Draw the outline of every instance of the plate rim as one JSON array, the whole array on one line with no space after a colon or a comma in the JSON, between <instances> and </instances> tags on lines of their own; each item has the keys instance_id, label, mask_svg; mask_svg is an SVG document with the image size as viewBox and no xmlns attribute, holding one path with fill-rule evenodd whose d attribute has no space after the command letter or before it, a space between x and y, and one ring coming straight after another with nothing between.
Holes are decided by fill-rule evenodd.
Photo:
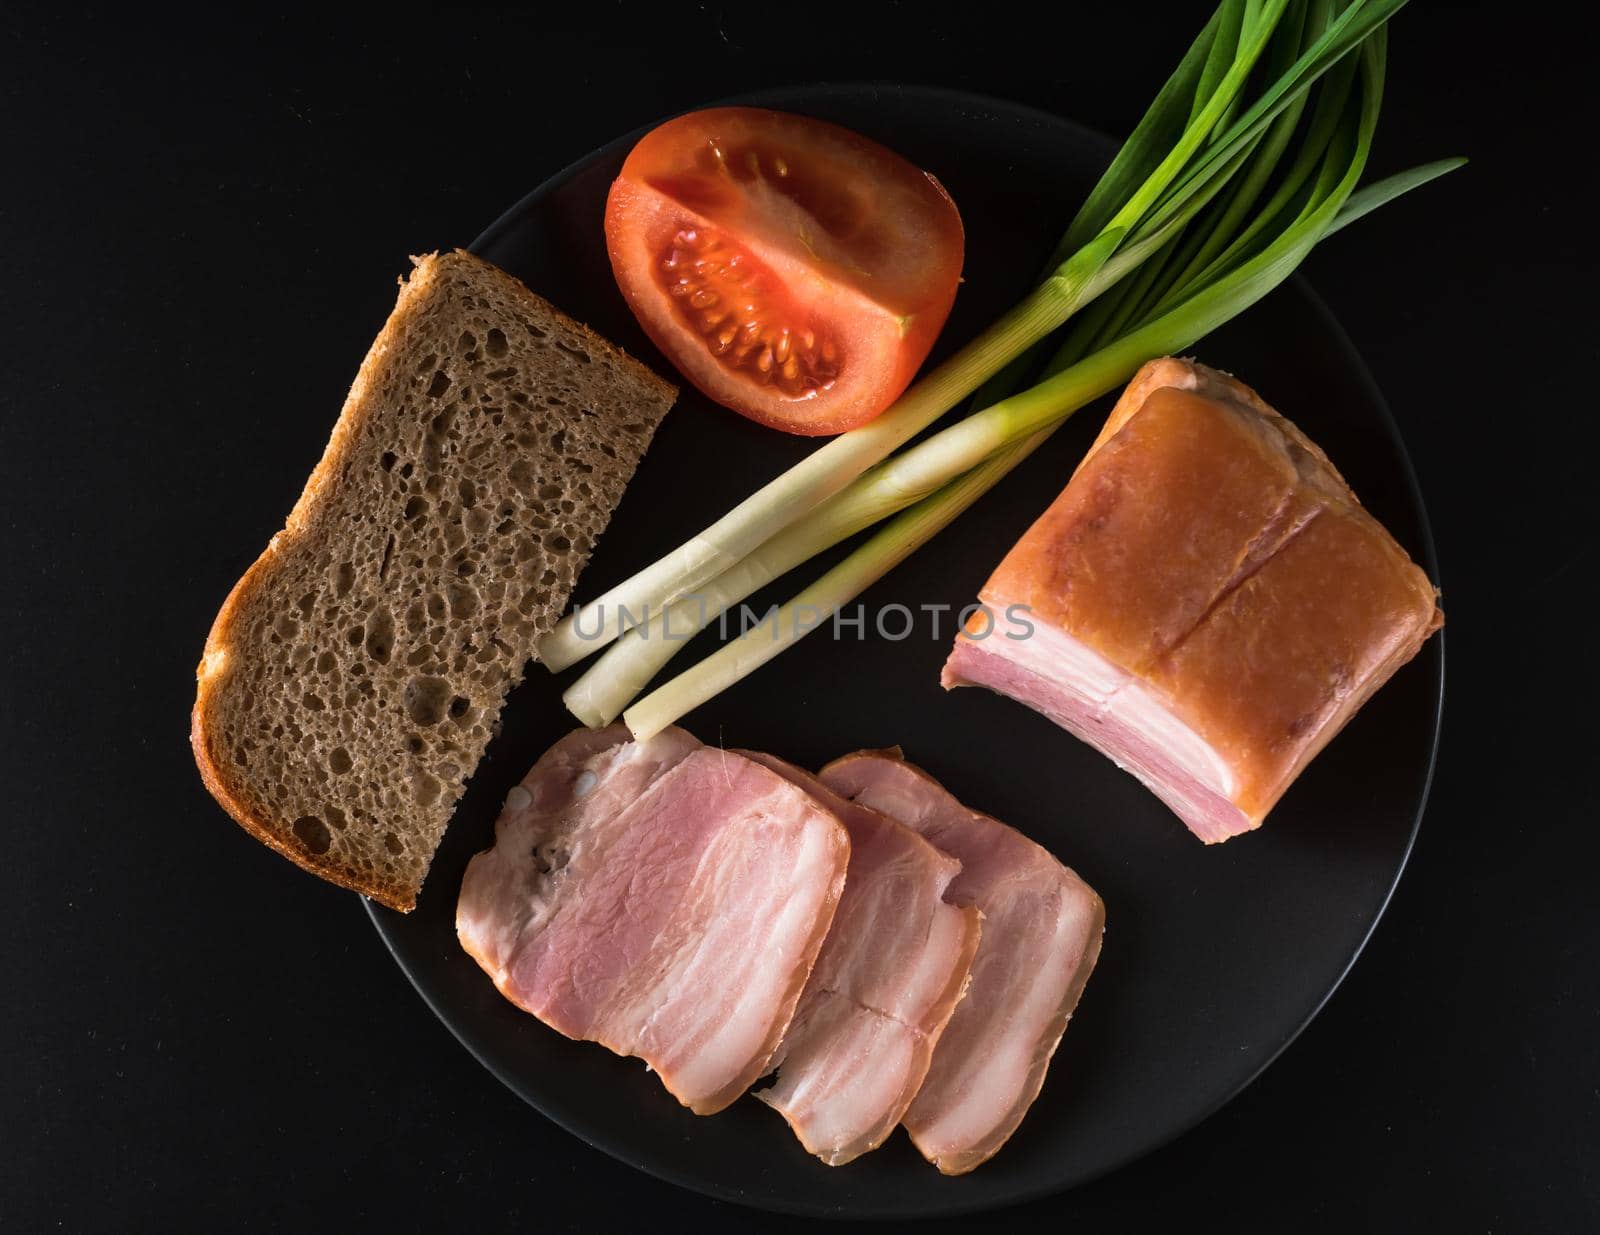
<instances>
[{"instance_id":1,"label":"plate rim","mask_svg":"<svg viewBox=\"0 0 1600 1235\"><path fill-rule=\"evenodd\" d=\"M1431 796L1441 741L1446 684L1446 631L1436 632L1437 672L1432 685L1431 733L1421 788L1397 865L1372 919L1342 969L1301 1021L1235 1086L1212 1105L1128 1157L1066 1183L1024 1185L1006 1198L944 1199L937 1209L941 1215L964 1216L1004 1209L1067 1193L1114 1173L1174 1143L1206 1121L1250 1087L1299 1039L1344 983L1374 935L1409 864ZM1001 110L1054 127L1067 127L1111 157L1118 143L1100 131L1036 105L952 87L866 79L780 85L736 94L668 113L613 138L550 174L505 209L466 248L477 255L492 245L534 205L606 157L620 143L634 141L671 117L713 106L773 106L799 92L855 92L888 91L938 99L961 106ZM428 1008L464 1049L498 1082L542 1116L585 1145L653 1178L697 1194L758 1211L813 1218L912 1219L929 1216L924 1211L855 1213L820 1203L814 1205L756 1196L662 1165L633 1158L619 1144L603 1142L541 1105L514 1077L474 1044L465 1025L425 987L399 951L379 905L368 897L360 897L369 919L390 956ZM1443 590L1432 522L1411 454L1388 401L1347 329L1301 272L1289 279L1341 351L1352 359L1352 375L1370 399L1397 451L1406 490L1418 520L1417 555L1437 590Z\"/></svg>"}]
</instances>

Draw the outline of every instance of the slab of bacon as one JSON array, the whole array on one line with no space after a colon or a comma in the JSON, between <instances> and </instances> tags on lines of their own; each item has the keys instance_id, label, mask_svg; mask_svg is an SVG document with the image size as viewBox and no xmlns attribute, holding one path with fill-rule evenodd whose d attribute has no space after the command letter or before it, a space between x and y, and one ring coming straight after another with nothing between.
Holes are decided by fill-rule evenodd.
<instances>
[{"instance_id":1,"label":"slab of bacon","mask_svg":"<svg viewBox=\"0 0 1600 1235\"><path fill-rule=\"evenodd\" d=\"M457 936L509 999L561 1033L646 1060L672 1095L700 1114L723 1109L768 1070L826 935L844 883L850 840L837 818L783 775L736 753L707 748L675 728L639 744L618 726L596 733L580 731L557 743L510 794L496 826L496 845L469 864L457 911Z\"/></svg>"},{"instance_id":2,"label":"slab of bacon","mask_svg":"<svg viewBox=\"0 0 1600 1235\"><path fill-rule=\"evenodd\" d=\"M1356 497L1320 449L1242 383L1198 364L1169 358L1150 362L1134 377L1063 493L1006 556L979 595L991 616L974 613L942 671L944 686L983 685L1033 707L1137 775L1206 843L1256 828L1305 765L1443 622L1431 582ZM1019 615L1033 628L1027 638L992 615Z\"/></svg>"},{"instance_id":3,"label":"slab of bacon","mask_svg":"<svg viewBox=\"0 0 1600 1235\"><path fill-rule=\"evenodd\" d=\"M947 893L953 901L982 910L983 926L966 993L938 1041L926 1079L902 1120L918 1149L945 1174L964 1174L991 1157L1015 1131L1041 1088L1045 1072L1098 957L1104 926L1104 908L1094 891L1043 848L997 820L967 808L927 774L890 751L851 754L825 767L819 778L840 795L900 821L962 863Z\"/></svg>"},{"instance_id":4,"label":"slab of bacon","mask_svg":"<svg viewBox=\"0 0 1600 1235\"><path fill-rule=\"evenodd\" d=\"M907 827L863 805L840 798L810 774L770 755L742 752L804 789L840 818L850 835L850 856L845 887L829 933L775 1062L780 1065L774 1085L755 1094L783 1114L806 1149L830 1165L841 1165L878 1146L894 1130L923 1083L936 1046L961 996L980 936L981 916L976 907L959 908L943 899L961 864Z\"/></svg>"}]
</instances>

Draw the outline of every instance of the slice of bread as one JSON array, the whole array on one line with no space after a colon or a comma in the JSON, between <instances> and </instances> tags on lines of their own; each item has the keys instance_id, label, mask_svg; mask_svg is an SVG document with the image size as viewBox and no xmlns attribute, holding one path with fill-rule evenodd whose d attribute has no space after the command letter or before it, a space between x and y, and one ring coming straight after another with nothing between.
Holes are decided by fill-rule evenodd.
<instances>
[{"instance_id":1,"label":"slice of bread","mask_svg":"<svg viewBox=\"0 0 1600 1235\"><path fill-rule=\"evenodd\" d=\"M362 365L331 438L285 526L232 590L214 622L200 666L190 739L206 787L245 830L310 871L402 911L412 908L455 803L490 739L506 695L564 609L577 577L677 391L648 370L481 259L460 252L418 258L393 312Z\"/></svg>"}]
</instances>

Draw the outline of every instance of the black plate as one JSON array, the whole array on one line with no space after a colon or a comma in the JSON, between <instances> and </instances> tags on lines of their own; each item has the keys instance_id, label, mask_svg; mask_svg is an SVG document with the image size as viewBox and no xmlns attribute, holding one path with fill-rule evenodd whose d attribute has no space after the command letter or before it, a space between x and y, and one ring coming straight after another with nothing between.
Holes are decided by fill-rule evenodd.
<instances>
[{"instance_id":1,"label":"black plate","mask_svg":"<svg viewBox=\"0 0 1600 1235\"><path fill-rule=\"evenodd\" d=\"M537 669L506 705L503 730L472 782L411 916L369 906L376 927L426 1001L469 1050L518 1095L588 1143L659 1177L720 1198L783 1211L864 1217L950 1214L1000 1205L1066 1188L1135 1158L1190 1127L1238 1092L1298 1034L1341 980L1380 916L1407 857L1428 791L1442 698L1443 642L1435 637L1302 776L1262 830L1219 847L1202 847L1154 797L1102 757L1020 705L976 689L944 694L936 679L950 640L947 629L898 643L811 638L685 720L702 740L768 750L811 767L856 747L900 744L960 796L1040 840L1102 893L1109 912L1104 953L1033 1110L1004 1152L969 1176L945 1179L920 1159L904 1136L837 1170L806 1156L777 1114L748 1097L710 1119L680 1108L639 1063L560 1037L502 999L454 940L453 906L466 860L489 843L498 803L536 757L574 724L558 702L564 683ZM1110 142L1061 119L1011 103L919 88L853 86L788 88L745 100L835 120L888 144L941 178L961 208L969 236L966 279L942 344L966 339L1019 297L1112 151ZM1205 361L1242 375L1325 447L1369 506L1437 579L1423 503L1393 420L1349 339L1299 280L1196 349ZM751 426L686 389L650 451L586 574L579 595L592 594L671 548L808 449L806 443ZM603 197L635 136L630 134L545 182L486 231L474 248L577 317L670 374L617 294L601 241ZM935 542L862 597L867 606L969 603L997 560L1060 489L1104 417L1091 407ZM772 590L780 601L816 571L804 569Z\"/></svg>"}]
</instances>

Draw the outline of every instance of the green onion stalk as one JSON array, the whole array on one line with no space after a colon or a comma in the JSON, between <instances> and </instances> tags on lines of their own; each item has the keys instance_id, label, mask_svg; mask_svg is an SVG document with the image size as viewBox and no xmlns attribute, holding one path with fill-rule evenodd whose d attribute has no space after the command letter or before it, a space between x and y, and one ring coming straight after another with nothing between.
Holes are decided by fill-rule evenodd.
<instances>
[{"instance_id":1,"label":"green onion stalk","mask_svg":"<svg viewBox=\"0 0 1600 1235\"><path fill-rule=\"evenodd\" d=\"M628 615L658 612L733 566L788 525L837 493L1061 327L1075 314L1161 249L1196 202L1205 202L1224 187L1275 120L1321 76L1396 11L1405 0L1350 0L1291 64L1252 95L1248 88L1287 14L1297 32L1306 25L1307 0L1224 0L1073 221L1046 277L1024 301L914 385L878 418L829 442L672 552L568 616L538 645L539 660L554 673L601 649L621 634Z\"/></svg>"}]
</instances>

